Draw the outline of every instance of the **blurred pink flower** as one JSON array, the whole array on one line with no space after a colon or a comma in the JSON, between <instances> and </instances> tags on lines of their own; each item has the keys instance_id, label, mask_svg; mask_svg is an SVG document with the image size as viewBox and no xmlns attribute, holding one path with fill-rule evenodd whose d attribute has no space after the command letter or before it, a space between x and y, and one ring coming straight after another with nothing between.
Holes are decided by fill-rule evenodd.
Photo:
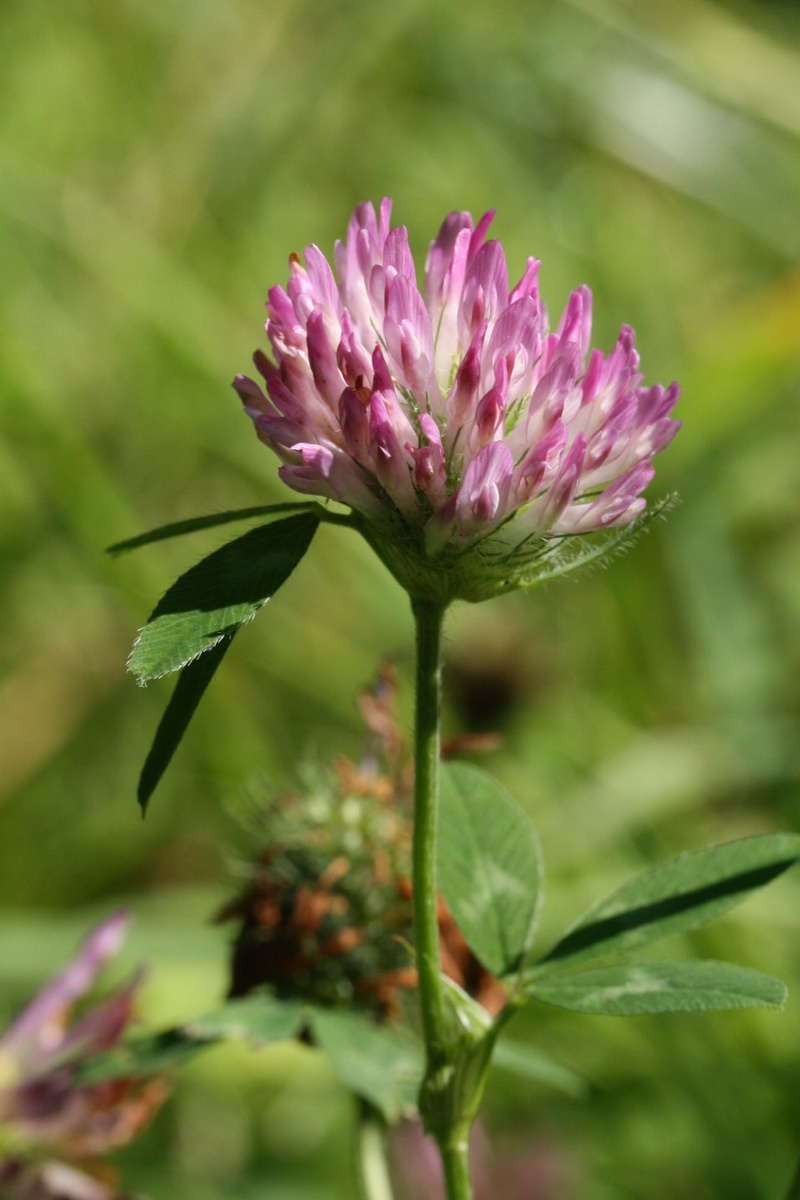
<instances>
[{"instance_id":1,"label":"blurred pink flower","mask_svg":"<svg viewBox=\"0 0 800 1200\"><path fill-rule=\"evenodd\" d=\"M573 292L555 332L550 332L537 281L539 263L530 257L521 280L511 289L501 242L485 238L494 213L486 213L476 225L468 213L450 212L429 249L422 285L418 286L405 227L390 228L391 201L384 199L377 214L370 203L356 207L344 242L335 246L336 276L321 251L314 245L291 257L289 285L269 290L267 331L274 362L259 350L253 358L262 382L240 375L233 382L261 439L285 461L279 475L294 490L342 501L378 526L389 518L424 532L425 554L434 556L446 546L459 547L502 526L506 543L516 546L533 536L576 534L630 524L646 509L642 492L653 476L652 458L670 443L680 424L670 416L680 388L643 385L632 329L624 326L610 355L589 349L592 295L585 285Z\"/></svg>"},{"instance_id":2,"label":"blurred pink flower","mask_svg":"<svg viewBox=\"0 0 800 1200\"><path fill-rule=\"evenodd\" d=\"M56 1161L33 1165L17 1160L8 1160L0 1164L0 1196L5 1200L135 1200L120 1195L116 1188L69 1165Z\"/></svg>"},{"instance_id":3,"label":"blurred pink flower","mask_svg":"<svg viewBox=\"0 0 800 1200\"><path fill-rule=\"evenodd\" d=\"M91 1159L127 1143L141 1129L166 1096L166 1086L160 1078L134 1076L95 1083L82 1083L80 1075L94 1057L117 1045L133 1016L134 998L142 976L138 973L128 984L70 1023L72 1006L88 992L104 963L118 951L129 925L129 915L121 910L104 921L91 933L74 959L47 985L0 1038L0 1151L5 1147L10 1155L6 1168L12 1160L45 1149L72 1160Z\"/></svg>"}]
</instances>

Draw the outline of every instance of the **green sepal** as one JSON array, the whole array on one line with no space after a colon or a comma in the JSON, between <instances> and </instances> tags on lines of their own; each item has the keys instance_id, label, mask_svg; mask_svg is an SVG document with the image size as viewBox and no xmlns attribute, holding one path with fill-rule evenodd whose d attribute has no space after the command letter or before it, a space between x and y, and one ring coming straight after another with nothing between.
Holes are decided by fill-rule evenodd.
<instances>
[{"instance_id":1,"label":"green sepal","mask_svg":"<svg viewBox=\"0 0 800 1200\"><path fill-rule=\"evenodd\" d=\"M483 1094L494 1047L500 1028L500 1021L494 1022L484 1008L446 976L441 976L445 1023L445 1040L441 1063L436 1071L426 1076L420 1094L420 1110L427 1132L436 1138L446 1136L456 1130L468 1131L477 1114Z\"/></svg>"},{"instance_id":2,"label":"green sepal","mask_svg":"<svg viewBox=\"0 0 800 1200\"><path fill-rule=\"evenodd\" d=\"M534 568L524 575L518 586L528 588L556 580L579 571L604 567L608 561L626 552L650 525L667 514L678 502L678 495L672 494L651 505L632 523L602 535L580 534L552 535L542 540L544 544L540 559ZM511 562L527 548L525 542L510 555Z\"/></svg>"}]
</instances>

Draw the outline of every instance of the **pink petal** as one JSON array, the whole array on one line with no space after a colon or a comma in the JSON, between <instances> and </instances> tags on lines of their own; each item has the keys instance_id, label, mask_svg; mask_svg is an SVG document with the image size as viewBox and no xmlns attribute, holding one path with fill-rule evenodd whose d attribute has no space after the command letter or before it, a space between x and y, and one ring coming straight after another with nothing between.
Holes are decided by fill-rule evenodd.
<instances>
[{"instance_id":1,"label":"pink petal","mask_svg":"<svg viewBox=\"0 0 800 1200\"><path fill-rule=\"evenodd\" d=\"M386 316L383 330L387 349L394 366L402 381L414 394L421 405L425 405L435 385L433 377L433 336L429 314L418 290L412 281L399 275L390 285Z\"/></svg>"},{"instance_id":2,"label":"pink petal","mask_svg":"<svg viewBox=\"0 0 800 1200\"><path fill-rule=\"evenodd\" d=\"M410 475L409 464L403 451L403 446L390 419L384 400L380 394L373 393L370 403L370 456L375 474L382 485L400 510L408 516L417 510L417 501Z\"/></svg>"},{"instance_id":3,"label":"pink petal","mask_svg":"<svg viewBox=\"0 0 800 1200\"><path fill-rule=\"evenodd\" d=\"M421 431L428 444L418 448L408 447L414 461L412 475L413 485L422 491L434 506L442 505L446 498L447 477L441 435L436 422L427 414L422 414L420 418Z\"/></svg>"},{"instance_id":4,"label":"pink petal","mask_svg":"<svg viewBox=\"0 0 800 1200\"><path fill-rule=\"evenodd\" d=\"M382 512L381 504L364 480L363 474L347 453L337 447L299 443L292 448L301 461L284 465L279 470L280 477L291 487L300 493L318 495L344 503L357 510L374 517Z\"/></svg>"},{"instance_id":5,"label":"pink petal","mask_svg":"<svg viewBox=\"0 0 800 1200\"><path fill-rule=\"evenodd\" d=\"M553 532L566 533L584 533L629 524L644 511L647 502L639 496L652 479L655 472L650 461L639 464L614 482L590 503L574 504L565 509L552 526Z\"/></svg>"},{"instance_id":6,"label":"pink petal","mask_svg":"<svg viewBox=\"0 0 800 1200\"><path fill-rule=\"evenodd\" d=\"M307 348L309 364L316 389L330 407L335 409L345 384L337 362L336 350L340 339L340 329L334 326L333 318L321 308L317 308L310 314L307 326Z\"/></svg>"},{"instance_id":7,"label":"pink petal","mask_svg":"<svg viewBox=\"0 0 800 1200\"><path fill-rule=\"evenodd\" d=\"M448 436L452 442L462 427L472 422L477 405L482 372L483 344L487 328L485 321L479 328L459 366L453 386L445 404L448 420Z\"/></svg>"},{"instance_id":8,"label":"pink petal","mask_svg":"<svg viewBox=\"0 0 800 1200\"><path fill-rule=\"evenodd\" d=\"M466 269L470 237L474 227L471 215L466 212L452 212L445 218L435 240L430 244L425 265L425 284L424 289L427 305L431 311L444 304L448 291L446 281L452 277L455 263L457 259L461 261L460 272L463 281L463 274ZM462 235L464 230L467 235L465 240Z\"/></svg>"},{"instance_id":9,"label":"pink petal","mask_svg":"<svg viewBox=\"0 0 800 1200\"><path fill-rule=\"evenodd\" d=\"M549 490L544 496L537 514L537 523L543 532L555 527L556 522L572 500L579 488L586 446L584 435L579 434L562 463L559 471Z\"/></svg>"},{"instance_id":10,"label":"pink petal","mask_svg":"<svg viewBox=\"0 0 800 1200\"><path fill-rule=\"evenodd\" d=\"M505 259L501 244L495 240L484 244L477 253L467 271L463 289L459 319L459 334L462 345L469 345L481 322L485 319L491 322L508 305L508 277Z\"/></svg>"},{"instance_id":11,"label":"pink petal","mask_svg":"<svg viewBox=\"0 0 800 1200\"><path fill-rule=\"evenodd\" d=\"M564 342L573 342L577 345L581 359L584 359L589 349L592 319L592 294L588 287L583 285L571 294L557 331L557 336Z\"/></svg>"},{"instance_id":12,"label":"pink petal","mask_svg":"<svg viewBox=\"0 0 800 1200\"><path fill-rule=\"evenodd\" d=\"M568 431L563 422L558 421L546 436L530 449L520 463L515 469L512 490L515 505L520 506L529 502L550 485L559 468L568 439Z\"/></svg>"},{"instance_id":13,"label":"pink petal","mask_svg":"<svg viewBox=\"0 0 800 1200\"><path fill-rule=\"evenodd\" d=\"M501 442L492 442L481 450L472 460L466 471L457 495L456 508L456 518L461 529L465 533L487 532L504 517L513 471L513 459L507 446Z\"/></svg>"},{"instance_id":14,"label":"pink petal","mask_svg":"<svg viewBox=\"0 0 800 1200\"><path fill-rule=\"evenodd\" d=\"M502 433L506 411L508 395L508 379L505 361L501 358L497 364L495 384L483 397L477 405L472 429L469 435L469 448L473 455Z\"/></svg>"}]
</instances>

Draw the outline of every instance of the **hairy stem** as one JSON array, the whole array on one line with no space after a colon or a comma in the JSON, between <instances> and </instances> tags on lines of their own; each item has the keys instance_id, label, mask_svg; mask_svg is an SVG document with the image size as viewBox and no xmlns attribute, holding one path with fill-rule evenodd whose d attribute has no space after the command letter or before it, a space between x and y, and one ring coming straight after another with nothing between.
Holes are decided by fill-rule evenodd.
<instances>
[{"instance_id":1,"label":"hairy stem","mask_svg":"<svg viewBox=\"0 0 800 1200\"><path fill-rule=\"evenodd\" d=\"M468 1160L468 1133L453 1128L457 1115L448 1113L447 1097L453 1065L450 1061L444 994L441 981L438 915L437 910L437 837L439 786L441 694L441 638L445 607L418 601L413 606L416 628L417 663L416 668L414 832L413 847L413 891L415 934L422 1024L426 1050L426 1072L419 1103L427 1131L437 1140L442 1158L448 1200L472 1200Z\"/></svg>"}]
</instances>

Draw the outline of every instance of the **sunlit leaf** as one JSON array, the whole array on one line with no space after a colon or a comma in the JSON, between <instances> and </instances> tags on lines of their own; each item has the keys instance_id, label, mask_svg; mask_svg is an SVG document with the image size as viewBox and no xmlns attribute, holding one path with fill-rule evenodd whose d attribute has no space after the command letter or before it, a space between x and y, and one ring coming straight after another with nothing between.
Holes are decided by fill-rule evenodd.
<instances>
[{"instance_id":1,"label":"sunlit leaf","mask_svg":"<svg viewBox=\"0 0 800 1200\"><path fill-rule=\"evenodd\" d=\"M500 977L515 972L531 945L541 897L539 853L535 835L525 815L508 793L485 772L465 763L447 763L442 765L438 867L440 888L468 944L487 969Z\"/></svg>"},{"instance_id":2,"label":"sunlit leaf","mask_svg":"<svg viewBox=\"0 0 800 1200\"><path fill-rule=\"evenodd\" d=\"M317 516L304 513L254 529L209 555L178 579L161 599L140 633L129 660L129 667L141 682L162 676L184 667L253 617L286 580L304 555L319 524Z\"/></svg>"}]
</instances>

